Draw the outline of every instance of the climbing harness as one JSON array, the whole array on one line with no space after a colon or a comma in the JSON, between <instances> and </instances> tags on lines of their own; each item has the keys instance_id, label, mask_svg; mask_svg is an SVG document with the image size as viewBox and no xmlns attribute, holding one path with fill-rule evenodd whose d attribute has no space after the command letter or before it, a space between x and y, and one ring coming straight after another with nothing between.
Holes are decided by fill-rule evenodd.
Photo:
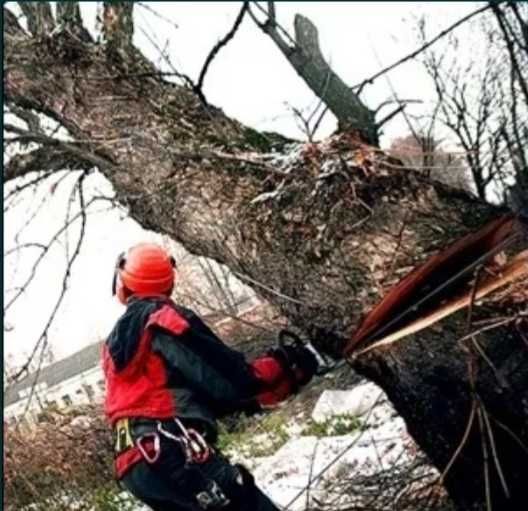
<instances>
[{"instance_id":1,"label":"climbing harness","mask_svg":"<svg viewBox=\"0 0 528 511\"><path fill-rule=\"evenodd\" d=\"M149 464L157 463L161 453L161 446L160 435L180 444L185 458L185 465L205 463L214 452L200 433L194 429L185 427L183 423L177 418L172 418L180 431L177 435L167 430L161 421L157 421L157 431L151 431L144 433L134 440L131 431L129 418L125 418L117 421L115 428L115 462L116 474L118 478L128 471L131 467L142 459Z\"/></svg>"}]
</instances>

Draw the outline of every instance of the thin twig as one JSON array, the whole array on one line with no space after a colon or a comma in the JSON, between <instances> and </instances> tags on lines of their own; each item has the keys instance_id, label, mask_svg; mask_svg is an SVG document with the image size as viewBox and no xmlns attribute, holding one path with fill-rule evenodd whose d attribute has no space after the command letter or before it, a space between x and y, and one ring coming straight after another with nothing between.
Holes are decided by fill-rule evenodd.
<instances>
[{"instance_id":1,"label":"thin twig","mask_svg":"<svg viewBox=\"0 0 528 511\"><path fill-rule=\"evenodd\" d=\"M497 452L496 445L492 429L487 412L485 408L483 403L481 401L481 408L485 426L487 430L492 454L499 477L505 494L508 499L510 494L505 477L504 473L501 466Z\"/></svg>"},{"instance_id":2,"label":"thin twig","mask_svg":"<svg viewBox=\"0 0 528 511\"><path fill-rule=\"evenodd\" d=\"M293 303L301 305L308 305L307 303L294 298L277 291L254 279L248 276L235 271L233 273L238 277L243 280L250 282L275 295Z\"/></svg>"},{"instance_id":3,"label":"thin twig","mask_svg":"<svg viewBox=\"0 0 528 511\"><path fill-rule=\"evenodd\" d=\"M470 412L464 433L461 440L443 471L439 479L438 484L443 485L445 479L450 470L466 443L468 439L474 420L477 405L475 400L473 398Z\"/></svg>"},{"instance_id":4,"label":"thin twig","mask_svg":"<svg viewBox=\"0 0 528 511\"><path fill-rule=\"evenodd\" d=\"M475 278L472 287L470 299L468 309L466 327L467 330L470 331L472 323L472 320L474 304L477 293L480 274L484 264L481 264L476 267L475 274Z\"/></svg>"},{"instance_id":5,"label":"thin twig","mask_svg":"<svg viewBox=\"0 0 528 511\"><path fill-rule=\"evenodd\" d=\"M179 29L179 26L174 22L168 18L165 17L147 4L149 3L143 2L137 2L137 6L138 5L151 13L160 19L171 25L174 29Z\"/></svg>"},{"instance_id":6,"label":"thin twig","mask_svg":"<svg viewBox=\"0 0 528 511\"><path fill-rule=\"evenodd\" d=\"M78 188L81 219L81 223L79 237L74 251L69 261L63 278L61 291L59 296L39 338L33 350L32 354L25 365L29 366L40 344L41 348L39 362L32 386L22 416L28 412L35 389L40 373L42 367L44 351L47 345L48 335L49 330L64 299L68 286L72 267L80 252L81 247L85 238L85 230L87 218L86 210L87 206L84 195L84 180L87 174L83 173L80 177L77 184Z\"/></svg>"},{"instance_id":7,"label":"thin twig","mask_svg":"<svg viewBox=\"0 0 528 511\"><path fill-rule=\"evenodd\" d=\"M477 339L474 335L470 337L474 346L477 350L483 359L488 365L494 374L498 382L503 389L508 385L504 379L489 357L487 355L485 351L477 340Z\"/></svg>"},{"instance_id":8,"label":"thin twig","mask_svg":"<svg viewBox=\"0 0 528 511\"><path fill-rule=\"evenodd\" d=\"M482 415L482 410L479 405L477 408L477 415L480 431L481 444L483 456L483 461L484 479L485 489L486 507L487 511L492 511L491 490L490 484L489 461L489 457L487 444L484 429L484 425Z\"/></svg>"},{"instance_id":9,"label":"thin twig","mask_svg":"<svg viewBox=\"0 0 528 511\"><path fill-rule=\"evenodd\" d=\"M357 94L360 95L365 85L373 83L376 79L406 62L414 58L459 26L475 16L485 11L492 6L488 4L476 10L465 16L442 31L436 36L409 54L390 65L384 68L370 77L364 80L360 83L353 86L354 89L358 89Z\"/></svg>"},{"instance_id":10,"label":"thin twig","mask_svg":"<svg viewBox=\"0 0 528 511\"><path fill-rule=\"evenodd\" d=\"M207 57L202 68L197 82L194 88L195 93L201 98L204 103L208 103L207 102L202 90L204 81L208 68L218 53L235 35L242 22L245 15L248 10L249 3L247 0L243 2L242 7L239 12L231 29L225 36L214 45Z\"/></svg>"},{"instance_id":11,"label":"thin twig","mask_svg":"<svg viewBox=\"0 0 528 511\"><path fill-rule=\"evenodd\" d=\"M309 475L308 476L308 485L306 493L306 502L305 509L307 510L309 509L310 497L310 492L312 481L313 470L315 462L317 450L319 442L319 438L317 438L316 441L314 448L310 465Z\"/></svg>"},{"instance_id":12,"label":"thin twig","mask_svg":"<svg viewBox=\"0 0 528 511\"><path fill-rule=\"evenodd\" d=\"M492 420L500 427L510 435L526 454L528 454L528 446L524 444L520 438L507 426L503 423L494 417L492 415Z\"/></svg>"}]
</instances>

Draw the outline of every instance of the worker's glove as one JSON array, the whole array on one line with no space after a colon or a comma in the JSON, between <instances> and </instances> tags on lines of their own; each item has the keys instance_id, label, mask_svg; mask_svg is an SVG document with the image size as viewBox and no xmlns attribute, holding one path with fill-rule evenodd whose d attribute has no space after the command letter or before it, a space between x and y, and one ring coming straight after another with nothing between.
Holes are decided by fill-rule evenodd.
<instances>
[{"instance_id":1,"label":"worker's glove","mask_svg":"<svg viewBox=\"0 0 528 511\"><path fill-rule=\"evenodd\" d=\"M279 335L279 341L277 347L270 350L263 356L256 359L250 364L254 375L262 384L262 390L257 396L258 403L264 408L275 406L298 391L300 387L308 383L316 373L318 369L318 362L314 353L307 348L296 334L283 330Z\"/></svg>"},{"instance_id":2,"label":"worker's glove","mask_svg":"<svg viewBox=\"0 0 528 511\"><path fill-rule=\"evenodd\" d=\"M253 374L261 384L261 388L256 397L258 404L263 408L272 408L279 405L279 404L297 391L299 387L294 374L286 364L283 356L274 356L272 352L253 360L250 365Z\"/></svg>"}]
</instances>

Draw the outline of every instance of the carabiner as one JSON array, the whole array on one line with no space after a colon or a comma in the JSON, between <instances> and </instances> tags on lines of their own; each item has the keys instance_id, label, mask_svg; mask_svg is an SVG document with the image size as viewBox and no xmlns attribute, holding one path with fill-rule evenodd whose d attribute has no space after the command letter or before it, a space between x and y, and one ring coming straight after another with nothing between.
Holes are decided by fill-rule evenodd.
<instances>
[{"instance_id":1,"label":"carabiner","mask_svg":"<svg viewBox=\"0 0 528 511\"><path fill-rule=\"evenodd\" d=\"M158 459L160 454L160 441L158 433L145 433L136 440L136 445L142 456L147 463L151 464L155 463ZM153 439L154 453L151 457L147 452L145 448L142 444L143 440Z\"/></svg>"},{"instance_id":2,"label":"carabiner","mask_svg":"<svg viewBox=\"0 0 528 511\"><path fill-rule=\"evenodd\" d=\"M158 432L167 438L180 443L183 443L183 439L180 437L163 428L162 422L161 421L157 421L157 428Z\"/></svg>"},{"instance_id":3,"label":"carabiner","mask_svg":"<svg viewBox=\"0 0 528 511\"><path fill-rule=\"evenodd\" d=\"M213 451L213 450L207 443L201 434L195 430L190 428L188 430L177 417L174 417L174 421L181 430L191 454L191 458L192 462L200 464L208 460Z\"/></svg>"}]
</instances>

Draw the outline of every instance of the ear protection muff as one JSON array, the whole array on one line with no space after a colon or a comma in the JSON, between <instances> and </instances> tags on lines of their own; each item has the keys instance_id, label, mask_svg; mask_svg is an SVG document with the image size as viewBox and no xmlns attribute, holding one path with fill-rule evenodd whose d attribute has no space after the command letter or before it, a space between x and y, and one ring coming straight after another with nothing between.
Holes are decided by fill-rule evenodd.
<instances>
[{"instance_id":1,"label":"ear protection muff","mask_svg":"<svg viewBox=\"0 0 528 511\"><path fill-rule=\"evenodd\" d=\"M115 296L117 292L117 282L119 271L123 269L126 263L125 252L121 252L118 257L116 261L116 263L114 267L114 273L112 281L112 295Z\"/></svg>"}]
</instances>

